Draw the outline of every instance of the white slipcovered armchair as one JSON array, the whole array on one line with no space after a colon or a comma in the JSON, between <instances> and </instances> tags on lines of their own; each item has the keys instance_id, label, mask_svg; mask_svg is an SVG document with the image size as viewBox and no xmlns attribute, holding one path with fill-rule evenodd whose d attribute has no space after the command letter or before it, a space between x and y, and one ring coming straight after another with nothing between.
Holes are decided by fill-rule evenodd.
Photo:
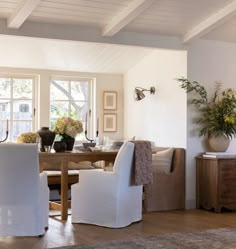
<instances>
[{"instance_id":1,"label":"white slipcovered armchair","mask_svg":"<svg viewBox=\"0 0 236 249\"><path fill-rule=\"evenodd\" d=\"M47 184L47 175L44 173L39 174L38 146L35 144L25 144L3 143L0 146L0 236L36 236L44 234L45 230L48 225L49 197L49 190Z\"/></svg>"},{"instance_id":2,"label":"white slipcovered armchair","mask_svg":"<svg viewBox=\"0 0 236 249\"><path fill-rule=\"evenodd\" d=\"M134 144L130 142L127 142L123 144L118 153L114 164L113 171L93 170L79 170L79 183L72 185L72 223L87 223L114 228L118 228L127 226L133 222L140 221L142 218L142 197L143 185L135 186L131 184L131 179L133 159L134 149Z\"/></svg>"}]
</instances>

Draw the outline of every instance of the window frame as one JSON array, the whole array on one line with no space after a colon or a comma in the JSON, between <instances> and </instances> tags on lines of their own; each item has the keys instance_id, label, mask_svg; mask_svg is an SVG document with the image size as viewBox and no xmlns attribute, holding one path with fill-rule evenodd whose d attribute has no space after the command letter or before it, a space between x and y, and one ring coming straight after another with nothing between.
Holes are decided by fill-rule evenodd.
<instances>
[{"instance_id":1,"label":"window frame","mask_svg":"<svg viewBox=\"0 0 236 249\"><path fill-rule=\"evenodd\" d=\"M50 87L50 91L51 91L51 82L52 80L65 81L70 81L68 82L75 81L81 82L87 81L89 85L88 90L89 88L88 99L88 111L87 109L88 115L90 112L90 115L88 125L88 136L94 138L95 140L95 136L96 132L95 130L96 111L96 79L92 77L70 76L52 75L50 78L50 83L49 81ZM50 92L49 101L49 109L51 105L51 92ZM49 112L49 123L51 123L51 109ZM80 121L85 121L85 116L84 118L80 119ZM68 115L70 112L70 107L68 110ZM76 142L81 142L85 141L85 137L84 140ZM66 101L64 100L59 100L59 99L56 101ZM67 101L70 102L72 101ZM84 126L83 129L84 131Z\"/></svg>"},{"instance_id":2,"label":"window frame","mask_svg":"<svg viewBox=\"0 0 236 249\"><path fill-rule=\"evenodd\" d=\"M13 98L13 90L12 92L13 84L13 80L16 79L31 79L32 81L32 131L34 131L38 128L37 124L39 119L37 110L38 110L39 105L38 96L38 91L37 93L38 88L39 76L35 74L23 74L12 73L14 74L8 73L2 73L1 71L0 76L0 78L10 78L11 80L11 94L10 98L1 98L2 100L6 100L10 99L11 110L13 110L13 103L16 99L17 98ZM9 134L8 141L16 141L14 140L13 139L13 121L17 122L21 120L14 120L13 117L13 111L11 111L10 115L9 124L8 129L9 127Z\"/></svg>"}]
</instances>

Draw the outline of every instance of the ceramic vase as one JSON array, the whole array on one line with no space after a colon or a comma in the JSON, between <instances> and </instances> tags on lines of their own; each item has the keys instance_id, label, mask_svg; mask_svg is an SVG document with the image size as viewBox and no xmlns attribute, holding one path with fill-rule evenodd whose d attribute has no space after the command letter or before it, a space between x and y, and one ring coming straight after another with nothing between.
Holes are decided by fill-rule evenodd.
<instances>
[{"instance_id":1,"label":"ceramic vase","mask_svg":"<svg viewBox=\"0 0 236 249\"><path fill-rule=\"evenodd\" d=\"M55 152L65 152L65 151L67 148L66 143L63 141L55 141L53 145L53 150L54 148Z\"/></svg>"},{"instance_id":2,"label":"ceramic vase","mask_svg":"<svg viewBox=\"0 0 236 249\"><path fill-rule=\"evenodd\" d=\"M50 127L41 127L37 132L39 135L41 139L40 142L40 150L41 152L45 152L45 150L44 146L49 146L51 147L54 141L55 135L55 133L48 128Z\"/></svg>"},{"instance_id":3,"label":"ceramic vase","mask_svg":"<svg viewBox=\"0 0 236 249\"><path fill-rule=\"evenodd\" d=\"M72 151L74 146L75 140L75 138L71 137L67 136L69 137L63 137L62 141L66 143L66 150L68 151Z\"/></svg>"},{"instance_id":4,"label":"ceramic vase","mask_svg":"<svg viewBox=\"0 0 236 249\"><path fill-rule=\"evenodd\" d=\"M230 144L230 139L225 136L221 135L223 136L213 136L213 135L208 139L208 143L211 151L216 152L225 152L228 148Z\"/></svg>"}]
</instances>

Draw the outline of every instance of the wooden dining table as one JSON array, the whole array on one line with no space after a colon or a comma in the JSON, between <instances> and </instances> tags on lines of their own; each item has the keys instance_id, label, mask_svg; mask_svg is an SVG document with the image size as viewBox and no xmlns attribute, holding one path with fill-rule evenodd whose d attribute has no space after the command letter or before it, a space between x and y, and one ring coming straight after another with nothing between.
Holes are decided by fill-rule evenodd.
<instances>
[{"instance_id":1,"label":"wooden dining table","mask_svg":"<svg viewBox=\"0 0 236 249\"><path fill-rule=\"evenodd\" d=\"M63 152L59 153L51 152L39 152L39 158L40 172L44 172L44 164L51 164L52 166L51 170L61 170L61 202L50 202L50 208L61 211L61 220L67 220L68 216L68 210L69 206L68 197L68 166L69 162L80 163L78 162L89 161L92 163L99 161L104 161L108 163L113 163L115 160L118 151L111 151L91 152L87 152L74 151L70 152Z\"/></svg>"}]
</instances>

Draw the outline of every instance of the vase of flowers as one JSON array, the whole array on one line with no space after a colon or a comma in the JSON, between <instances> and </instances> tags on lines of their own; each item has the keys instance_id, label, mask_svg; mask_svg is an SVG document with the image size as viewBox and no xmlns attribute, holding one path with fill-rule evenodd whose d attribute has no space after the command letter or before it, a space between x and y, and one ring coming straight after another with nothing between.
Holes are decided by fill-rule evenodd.
<instances>
[{"instance_id":1,"label":"vase of flowers","mask_svg":"<svg viewBox=\"0 0 236 249\"><path fill-rule=\"evenodd\" d=\"M66 150L71 151L73 150L73 148L75 140L76 135L82 132L83 132L83 126L81 121L72 119L73 118L67 117L63 117L56 120L55 124L54 132L59 135L63 138L61 139L65 144L66 142Z\"/></svg>"},{"instance_id":2,"label":"vase of flowers","mask_svg":"<svg viewBox=\"0 0 236 249\"><path fill-rule=\"evenodd\" d=\"M187 93L193 92L195 94L191 102L198 112L198 117L194 121L200 126L199 131L199 136L207 136L209 141L209 145L211 146L213 151L225 151L229 145L231 140L236 134L236 90L229 88L222 91L221 88L221 83L217 82L215 86L215 90L213 94L212 98L209 98L206 90L201 84L196 81L191 81L184 78L180 78L176 80L181 83L181 88L185 89ZM222 145L220 147L217 145Z\"/></svg>"},{"instance_id":3,"label":"vase of flowers","mask_svg":"<svg viewBox=\"0 0 236 249\"><path fill-rule=\"evenodd\" d=\"M17 143L37 143L38 138L39 140L39 135L35 132L24 132L26 133L22 133L17 137L16 142Z\"/></svg>"}]
</instances>

